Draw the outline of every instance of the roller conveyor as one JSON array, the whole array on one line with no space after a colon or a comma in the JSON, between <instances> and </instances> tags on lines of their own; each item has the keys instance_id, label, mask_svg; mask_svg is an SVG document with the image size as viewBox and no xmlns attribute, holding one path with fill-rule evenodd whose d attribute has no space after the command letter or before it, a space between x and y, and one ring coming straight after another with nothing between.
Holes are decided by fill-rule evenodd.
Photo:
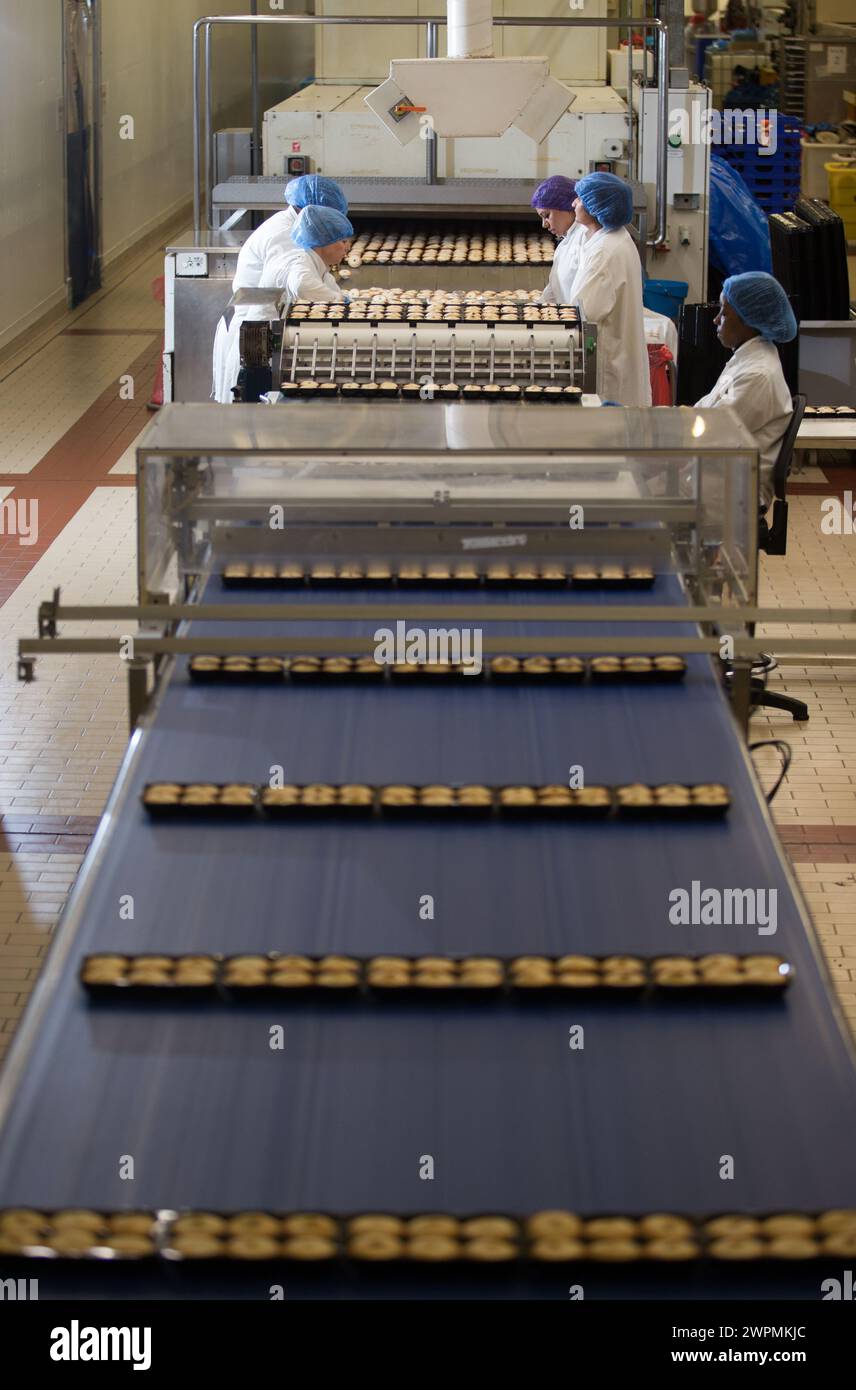
<instances>
[{"instance_id":1,"label":"roller conveyor","mask_svg":"<svg viewBox=\"0 0 856 1390\"><path fill-rule=\"evenodd\" d=\"M148 728L137 738L29 1018L6 1081L0 1205L280 1210L510 1212L560 1206L589 1213L814 1210L855 1205L852 1149L856 1126L856 1076L811 933L717 681L705 658L691 658L684 687L671 689L391 688L382 693L310 689L234 691L193 686L179 660ZM496 1004L488 1015L456 1005L389 1004L378 1014L334 1004L273 1012L236 1006L226 1012L88 1004L74 977L83 954L122 948L160 952L284 950L354 954L782 950L795 965L797 978L782 1005L675 1003L665 1010L578 1001L558 1011ZM296 781L561 781L570 763L584 762L587 781L725 780L735 795L728 821L715 826L623 826L606 836L595 827L289 826L150 825L137 802L143 783L164 778L265 780L274 760ZM816 1270L707 1267L675 1272L584 1269L586 1296L816 1296ZM39 1269L42 1298L72 1286L91 1294L253 1296L253 1276L173 1268L166 1272ZM667 893L697 877L705 885L757 884L778 890L778 932L767 939L744 927L670 927ZM468 1273L432 1273L413 1281L413 1296L568 1297L565 1276ZM408 1296L399 1275L288 1267L288 1297ZM649 600L655 605L682 601L677 582L661 577ZM286 1025L285 1052L270 1054L266 1032L273 1021ZM368 588L340 598L389 608L384 595ZM116 903L126 893L135 899L135 922L118 923ZM574 597L594 611L578 635L597 633L598 596ZM510 639L555 629L528 624L498 628ZM587 1029L583 1053L567 1050L571 1022ZM407 598L441 605L460 596L416 590ZM717 1177L722 1152L735 1155L735 1182ZM133 1185L117 1177L122 1154L136 1159ZM417 900L434 895L435 921L420 921ZM435 1182L419 1181L420 1156L435 1158ZM342 636L372 633L374 623L342 623ZM206 599L240 602L212 579ZM232 633L233 625L205 625L205 636ZM270 629L299 634L305 624Z\"/></svg>"}]
</instances>

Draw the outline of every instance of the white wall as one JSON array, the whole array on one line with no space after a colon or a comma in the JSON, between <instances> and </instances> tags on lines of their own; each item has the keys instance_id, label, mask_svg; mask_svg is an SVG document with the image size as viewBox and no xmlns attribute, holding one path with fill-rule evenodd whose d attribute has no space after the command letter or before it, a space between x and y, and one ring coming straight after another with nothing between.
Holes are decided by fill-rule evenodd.
<instances>
[{"instance_id":1,"label":"white wall","mask_svg":"<svg viewBox=\"0 0 856 1390\"><path fill-rule=\"evenodd\" d=\"M103 109L103 248L106 265L192 199L192 24L201 15L244 13L243 3L202 3L198 0L145 0L144 4L120 0L103 0L103 83L106 91ZM227 109L249 80L248 37L215 33L214 50L219 111ZM120 120L126 115L134 118L134 140L120 139Z\"/></svg>"},{"instance_id":2,"label":"white wall","mask_svg":"<svg viewBox=\"0 0 856 1390\"><path fill-rule=\"evenodd\" d=\"M102 206L105 265L192 201L192 24L200 15L250 13L245 0L102 0L103 162ZM62 99L62 0L0 0L0 349L48 311L65 302L64 151L59 105ZM249 31L214 31L216 125L249 124ZM312 76L312 29L264 31L260 43L263 107L283 99L289 79ZM134 140L120 140L120 117L134 117ZM306 12L306 0L289 0L287 12Z\"/></svg>"},{"instance_id":3,"label":"white wall","mask_svg":"<svg viewBox=\"0 0 856 1390\"><path fill-rule=\"evenodd\" d=\"M391 59L425 57L427 37L423 26L389 26L321 26L315 29L317 76L328 82L367 84L378 84L387 78ZM503 28L498 26L493 29L494 56L547 56L553 76L571 82L585 83L606 80L606 30L581 29L561 31L550 27ZM445 12L444 0L344 0L316 0L316 14L433 16ZM525 18L529 14L575 18L566 0L493 0L493 16ZM585 12L575 17L606 17L608 0L585 0ZM446 54L446 26L439 30L439 57Z\"/></svg>"},{"instance_id":4,"label":"white wall","mask_svg":"<svg viewBox=\"0 0 856 1390\"><path fill-rule=\"evenodd\" d=\"M59 0L2 0L0 7L0 249L0 348L64 299L63 165L61 129L58 105L61 93L62 50Z\"/></svg>"},{"instance_id":5,"label":"white wall","mask_svg":"<svg viewBox=\"0 0 856 1390\"><path fill-rule=\"evenodd\" d=\"M192 199L193 135L192 74L192 25L197 18L208 15L249 14L248 0L144 0L103 0L103 79L107 89L103 110L103 245L106 264ZM250 35L248 27L213 29L215 127L250 124ZM314 46L311 27L262 27L259 41L262 106L275 104L287 94L286 81L312 76ZM135 140L120 139L120 119L127 114L135 118ZM312 8L303 0L287 0L284 13L303 13ZM267 14L267 5L259 4L259 13Z\"/></svg>"}]
</instances>

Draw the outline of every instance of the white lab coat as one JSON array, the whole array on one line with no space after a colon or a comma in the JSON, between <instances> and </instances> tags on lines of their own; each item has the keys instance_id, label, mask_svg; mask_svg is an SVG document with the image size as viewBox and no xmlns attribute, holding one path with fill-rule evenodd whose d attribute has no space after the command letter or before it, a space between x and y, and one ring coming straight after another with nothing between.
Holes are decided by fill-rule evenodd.
<instances>
[{"instance_id":1,"label":"white lab coat","mask_svg":"<svg viewBox=\"0 0 856 1390\"><path fill-rule=\"evenodd\" d=\"M695 404L699 407L730 406L756 441L760 456L760 501L765 512L773 498L772 470L777 457L780 443L790 421L793 407L791 393L786 382L776 345L756 336L737 349L723 369L713 389Z\"/></svg>"},{"instance_id":2,"label":"white lab coat","mask_svg":"<svg viewBox=\"0 0 856 1390\"><path fill-rule=\"evenodd\" d=\"M265 220L248 238L240 250L237 263L236 275L233 281L233 291L243 288L254 288L267 283L264 274L267 262L281 248L291 245L291 232L299 215L299 209L289 206Z\"/></svg>"},{"instance_id":3,"label":"white lab coat","mask_svg":"<svg viewBox=\"0 0 856 1390\"><path fill-rule=\"evenodd\" d=\"M239 255L233 289L268 287L272 290L272 301L284 297L289 299L338 300L344 296L317 253L294 246L290 233L299 213L292 207L270 218L248 238ZM240 327L247 320L262 320L271 317L271 307L254 305L237 307L227 328L225 315L218 323L214 345L212 398L223 404L233 403L232 388L236 385L240 371Z\"/></svg>"},{"instance_id":4,"label":"white lab coat","mask_svg":"<svg viewBox=\"0 0 856 1390\"><path fill-rule=\"evenodd\" d=\"M604 398L626 407L646 407L652 403L649 367L643 320L641 263L635 243L626 228L611 231L601 229L591 234L583 244L580 265L569 295L570 302L578 304L584 319L598 326L597 350L599 393Z\"/></svg>"},{"instance_id":5,"label":"white lab coat","mask_svg":"<svg viewBox=\"0 0 856 1390\"><path fill-rule=\"evenodd\" d=\"M548 283L541 297L541 302L545 304L571 304L570 294L579 267L583 243L586 238L586 228L580 223L574 222L555 248L552 267Z\"/></svg>"}]
</instances>

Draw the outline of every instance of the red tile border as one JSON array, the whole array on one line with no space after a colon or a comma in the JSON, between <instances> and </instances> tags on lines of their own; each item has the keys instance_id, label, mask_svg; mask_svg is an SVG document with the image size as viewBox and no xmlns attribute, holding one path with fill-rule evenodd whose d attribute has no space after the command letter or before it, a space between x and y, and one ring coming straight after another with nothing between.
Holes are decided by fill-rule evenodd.
<instances>
[{"instance_id":1,"label":"red tile border","mask_svg":"<svg viewBox=\"0 0 856 1390\"><path fill-rule=\"evenodd\" d=\"M38 835L42 837L59 834L94 834L99 822L99 817L77 816L57 817L37 815L18 816L13 814L4 815L0 812L0 835L13 836L24 834Z\"/></svg>"},{"instance_id":2,"label":"red tile border","mask_svg":"<svg viewBox=\"0 0 856 1390\"><path fill-rule=\"evenodd\" d=\"M98 817L20 816L0 816L0 852L40 855L86 853L99 823ZM780 835L789 858L794 864L811 863L831 863L856 864L856 826L833 827L829 826L780 826Z\"/></svg>"},{"instance_id":3,"label":"red tile border","mask_svg":"<svg viewBox=\"0 0 856 1390\"><path fill-rule=\"evenodd\" d=\"M61 854L80 854L87 852L99 822L98 817L71 816L67 817L0 815L0 853L44 855Z\"/></svg>"},{"instance_id":4,"label":"red tile border","mask_svg":"<svg viewBox=\"0 0 856 1390\"><path fill-rule=\"evenodd\" d=\"M110 472L146 424L150 413L147 407L148 386L154 379L161 353L161 336L148 330L132 330L133 336L147 336L149 344L120 376L132 375L139 388L135 401L123 401L119 395L119 375L28 474L0 475L0 483L13 488L5 500L39 500L39 538L33 546L22 546L9 538L0 538L0 602L2 606L98 486L137 487L134 475L111 476Z\"/></svg>"},{"instance_id":5,"label":"red tile border","mask_svg":"<svg viewBox=\"0 0 856 1390\"><path fill-rule=\"evenodd\" d=\"M796 495L836 496L843 499L843 493L848 490L856 496L856 468L848 465L824 462L822 457L818 465L824 477L825 482L812 482L802 481L797 477L788 480L788 493Z\"/></svg>"},{"instance_id":6,"label":"red tile border","mask_svg":"<svg viewBox=\"0 0 856 1390\"><path fill-rule=\"evenodd\" d=\"M777 827L780 838L792 863L856 863L856 825L833 826L829 825L801 825L786 824Z\"/></svg>"},{"instance_id":7,"label":"red tile border","mask_svg":"<svg viewBox=\"0 0 856 1390\"><path fill-rule=\"evenodd\" d=\"M780 838L786 843L808 841L816 843L856 843L856 825L799 825L784 824L777 827Z\"/></svg>"},{"instance_id":8,"label":"red tile border","mask_svg":"<svg viewBox=\"0 0 856 1390\"><path fill-rule=\"evenodd\" d=\"M151 337L159 333L160 329L121 328L111 329L74 328L67 328L58 336L144 336Z\"/></svg>"},{"instance_id":9,"label":"red tile border","mask_svg":"<svg viewBox=\"0 0 856 1390\"><path fill-rule=\"evenodd\" d=\"M845 464L834 464L829 461L829 455L819 455L819 466L826 479L841 486L851 488L856 486L856 470L851 463ZM849 455L850 451L844 450Z\"/></svg>"},{"instance_id":10,"label":"red tile border","mask_svg":"<svg viewBox=\"0 0 856 1390\"><path fill-rule=\"evenodd\" d=\"M847 484L837 480L826 483L808 482L788 482L787 489L788 495L804 495L826 497L834 496L843 501L843 492L848 490L856 494L856 485Z\"/></svg>"}]
</instances>

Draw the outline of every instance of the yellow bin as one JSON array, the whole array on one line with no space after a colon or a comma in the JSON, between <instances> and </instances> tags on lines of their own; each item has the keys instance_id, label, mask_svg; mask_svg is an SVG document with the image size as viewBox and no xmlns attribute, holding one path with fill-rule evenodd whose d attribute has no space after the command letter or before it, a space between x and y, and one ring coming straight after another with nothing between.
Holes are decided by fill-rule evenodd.
<instances>
[{"instance_id":1,"label":"yellow bin","mask_svg":"<svg viewBox=\"0 0 856 1390\"><path fill-rule=\"evenodd\" d=\"M843 219L845 226L845 234L848 241L856 241L856 161L847 163L837 162L826 163L824 167L828 176L830 205Z\"/></svg>"}]
</instances>

